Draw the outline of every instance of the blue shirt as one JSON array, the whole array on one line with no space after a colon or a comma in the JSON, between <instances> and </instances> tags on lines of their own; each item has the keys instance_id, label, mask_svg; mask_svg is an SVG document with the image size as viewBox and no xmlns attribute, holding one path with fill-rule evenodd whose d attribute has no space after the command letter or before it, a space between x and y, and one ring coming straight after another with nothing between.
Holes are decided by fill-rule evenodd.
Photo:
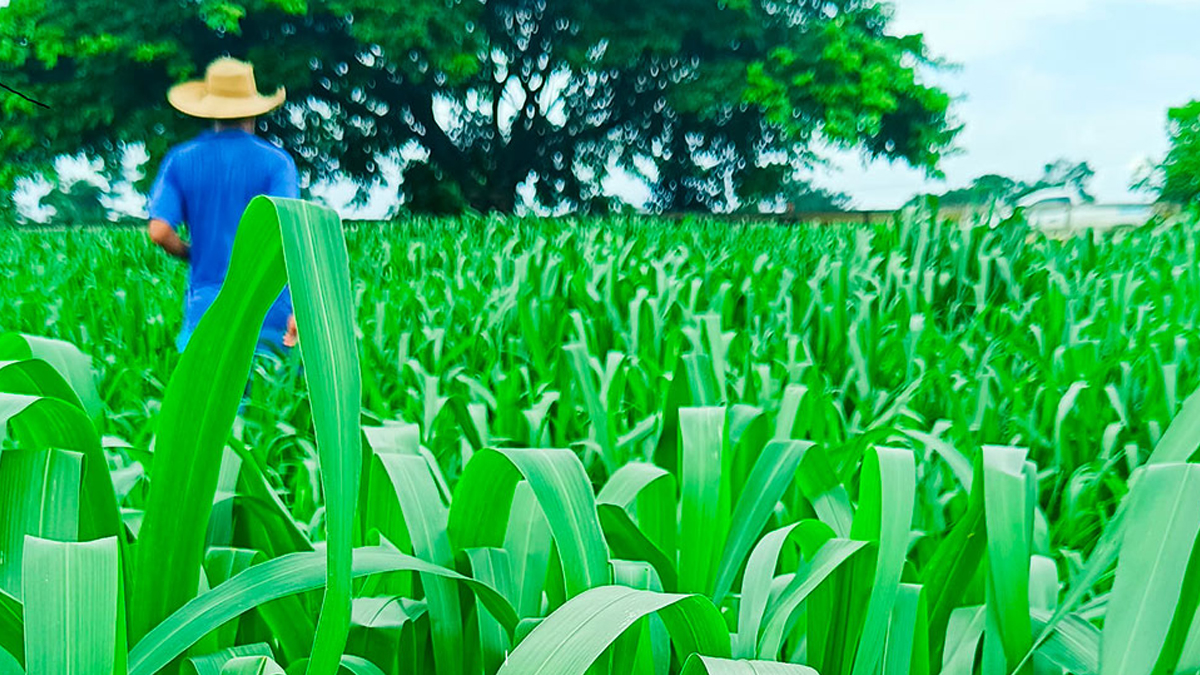
<instances>
[{"instance_id":1,"label":"blue shirt","mask_svg":"<svg viewBox=\"0 0 1200 675\"><path fill-rule=\"evenodd\" d=\"M299 198L298 173L292 158L281 149L242 129L206 132L170 150L164 160L149 195L149 217L167 222L174 230L186 222L190 236L190 272L185 304L183 328L177 340L177 347L182 351L203 314L213 302L226 276L235 235L242 213L253 197L261 195ZM289 292L286 288L268 312L260 339L260 347L280 346L292 310Z\"/></svg>"}]
</instances>

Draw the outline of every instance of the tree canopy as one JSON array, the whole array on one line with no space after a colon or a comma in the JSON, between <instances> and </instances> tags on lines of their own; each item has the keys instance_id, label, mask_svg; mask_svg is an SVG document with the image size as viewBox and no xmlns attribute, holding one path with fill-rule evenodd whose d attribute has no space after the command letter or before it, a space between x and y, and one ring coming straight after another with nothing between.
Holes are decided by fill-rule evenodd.
<instances>
[{"instance_id":1,"label":"tree canopy","mask_svg":"<svg viewBox=\"0 0 1200 675\"><path fill-rule=\"evenodd\" d=\"M1135 186L1157 192L1160 200L1183 205L1200 204L1200 101L1192 101L1187 104L1169 109L1167 128L1169 143L1168 153L1161 163L1157 166Z\"/></svg>"},{"instance_id":2,"label":"tree canopy","mask_svg":"<svg viewBox=\"0 0 1200 675\"><path fill-rule=\"evenodd\" d=\"M601 183L615 166L642 178L651 187L651 206L667 210L723 209L783 198L797 191L797 170L812 165L819 147L859 148L868 157L902 161L937 176L939 159L956 137L947 94L922 82L920 68L936 64L919 36L891 35L889 6L864 0L429 0L214 0L102 2L98 0L14 0L0 12L0 70L6 83L51 106L49 111L15 95L0 95L0 190L10 188L17 176L46 167L56 156L84 152L115 168L126 144L144 143L153 162L201 126L168 108L164 91L178 80L201 76L205 64L224 53L252 61L262 90L287 86L289 106L263 120L264 131L291 151L310 182L337 174L371 185L381 156L403 156L407 164L402 188L413 207L511 211L520 184L529 182L541 204L599 211L609 206Z\"/></svg>"}]
</instances>

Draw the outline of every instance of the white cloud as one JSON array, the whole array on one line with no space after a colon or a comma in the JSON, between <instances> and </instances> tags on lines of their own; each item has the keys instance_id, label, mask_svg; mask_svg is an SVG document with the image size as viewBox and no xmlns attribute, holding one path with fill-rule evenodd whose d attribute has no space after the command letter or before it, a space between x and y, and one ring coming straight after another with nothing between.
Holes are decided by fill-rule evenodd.
<instances>
[{"instance_id":1,"label":"white cloud","mask_svg":"<svg viewBox=\"0 0 1200 675\"><path fill-rule=\"evenodd\" d=\"M993 0L899 0L896 4L894 31L901 34L923 33L934 53L962 63L999 54L1019 46L1039 31L1087 12L1097 4L1096 0L1009 0L1001 2Z\"/></svg>"}]
</instances>

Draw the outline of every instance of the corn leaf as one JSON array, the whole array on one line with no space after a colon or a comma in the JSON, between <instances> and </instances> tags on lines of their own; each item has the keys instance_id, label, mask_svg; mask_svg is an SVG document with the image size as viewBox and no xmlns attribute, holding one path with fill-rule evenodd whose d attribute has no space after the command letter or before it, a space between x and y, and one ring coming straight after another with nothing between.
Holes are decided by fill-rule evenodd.
<instances>
[{"instance_id":1,"label":"corn leaf","mask_svg":"<svg viewBox=\"0 0 1200 675\"><path fill-rule=\"evenodd\" d=\"M633 589L621 586L603 586L586 591L570 600L535 627L513 651L496 675L583 675L595 660L626 630L644 616L657 612L669 632L681 659L695 653L728 658L730 648L728 634L721 616L712 603L702 596L660 593Z\"/></svg>"},{"instance_id":2,"label":"corn leaf","mask_svg":"<svg viewBox=\"0 0 1200 675\"><path fill-rule=\"evenodd\" d=\"M737 632L733 639L733 655L738 658L752 658L757 654L759 633L767 608L781 553L788 541L795 541L806 553L806 558L811 559L826 542L834 538L833 530L819 520L809 519L773 531L762 537L751 552L743 578L738 606L738 617Z\"/></svg>"},{"instance_id":3,"label":"corn leaf","mask_svg":"<svg viewBox=\"0 0 1200 675\"><path fill-rule=\"evenodd\" d=\"M983 451L983 472L985 513L988 547L989 576L988 597L988 631L985 635L985 665L990 656L989 643L995 641L1001 645L1008 669L1015 669L1031 646L1031 630L1029 600L1029 585L1033 506L1030 499L1024 449L998 446L984 446Z\"/></svg>"},{"instance_id":4,"label":"corn leaf","mask_svg":"<svg viewBox=\"0 0 1200 675\"><path fill-rule=\"evenodd\" d=\"M1162 649L1183 588L1184 575L1200 529L1200 500L1195 499L1200 490L1200 466L1169 463L1148 467L1142 474L1131 496L1129 519L1147 526L1127 529L1121 545L1120 556L1101 643L1100 674L1140 675L1152 672Z\"/></svg>"},{"instance_id":5,"label":"corn leaf","mask_svg":"<svg viewBox=\"0 0 1200 675\"><path fill-rule=\"evenodd\" d=\"M236 657L251 656L261 656L272 657L271 647L264 643L254 643L254 644L234 646L214 653L188 658L183 665L182 675L220 675L225 664Z\"/></svg>"},{"instance_id":6,"label":"corn leaf","mask_svg":"<svg viewBox=\"0 0 1200 675\"><path fill-rule=\"evenodd\" d=\"M854 661L853 674L860 675L874 671L882 657L887 628L900 588L900 578L907 553L908 541L913 518L915 483L915 462L912 451L878 447L867 453L862 470L859 506L851 531L852 537L857 540L878 542L878 554L866 614L862 617L863 627Z\"/></svg>"},{"instance_id":7,"label":"corn leaf","mask_svg":"<svg viewBox=\"0 0 1200 675\"><path fill-rule=\"evenodd\" d=\"M333 211L298 201L260 197L250 202L239 226L227 275L221 291L194 332L167 389L162 408L152 473L154 477L140 539L137 582L131 624L134 637L144 635L195 594L194 575L200 564L222 450L237 410L266 311L290 280L312 406L325 495L329 583L308 673L334 673L349 627L352 519L358 491L360 374L354 335L347 259L339 220Z\"/></svg>"},{"instance_id":8,"label":"corn leaf","mask_svg":"<svg viewBox=\"0 0 1200 675\"><path fill-rule=\"evenodd\" d=\"M571 451L555 449L502 449L486 449L474 454L455 489L449 516L449 536L456 550L481 547L499 547L503 544L515 489L521 476L528 481L546 517L561 559L567 597L572 597L588 589L607 583L609 578L607 546L604 541L590 484L580 461Z\"/></svg>"},{"instance_id":9,"label":"corn leaf","mask_svg":"<svg viewBox=\"0 0 1200 675\"><path fill-rule=\"evenodd\" d=\"M515 489L509 521L504 540L504 549L509 553L510 577L514 587L514 605L520 618L525 618L542 614L543 588L546 577L552 544L552 536L549 525L528 482L522 480Z\"/></svg>"},{"instance_id":10,"label":"corn leaf","mask_svg":"<svg viewBox=\"0 0 1200 675\"><path fill-rule=\"evenodd\" d=\"M729 530L731 500L728 465L730 458L725 446L725 409L720 407L680 408L679 417L681 440L681 465L680 532L678 564L680 590L707 593L712 587L725 538Z\"/></svg>"},{"instance_id":11,"label":"corn leaf","mask_svg":"<svg viewBox=\"0 0 1200 675\"><path fill-rule=\"evenodd\" d=\"M790 664L767 661L735 660L693 655L686 663L680 675L820 675L813 669L802 665Z\"/></svg>"},{"instance_id":12,"label":"corn leaf","mask_svg":"<svg viewBox=\"0 0 1200 675\"><path fill-rule=\"evenodd\" d=\"M83 459L81 454L67 451L49 450L44 452L32 451L10 451L0 458L0 536L0 589L20 599L23 551L26 534L59 541L74 541L78 538L79 498Z\"/></svg>"},{"instance_id":13,"label":"corn leaf","mask_svg":"<svg viewBox=\"0 0 1200 675\"><path fill-rule=\"evenodd\" d=\"M447 568L454 568L454 559L446 531L448 513L430 469L424 458L419 455L389 453L376 455L376 466L390 486L403 516L406 532L417 558ZM422 575L422 585L426 595L436 662L439 668L452 672L462 671L463 640L462 625L457 584L452 580L435 575ZM383 534L392 536L386 529Z\"/></svg>"},{"instance_id":14,"label":"corn leaf","mask_svg":"<svg viewBox=\"0 0 1200 675\"><path fill-rule=\"evenodd\" d=\"M103 403L98 392L91 357L81 351L74 345L65 341L30 335L14 333L0 334L0 360L37 359L50 365L69 385L75 396L68 402L78 402L91 419L98 419L103 409Z\"/></svg>"},{"instance_id":15,"label":"corn leaf","mask_svg":"<svg viewBox=\"0 0 1200 675\"><path fill-rule=\"evenodd\" d=\"M112 537L84 543L65 543L29 536L24 544L23 579L25 606L25 671L29 675L124 675L126 662L125 620L117 539Z\"/></svg>"},{"instance_id":16,"label":"corn leaf","mask_svg":"<svg viewBox=\"0 0 1200 675\"><path fill-rule=\"evenodd\" d=\"M746 556L766 525L777 504L791 483L805 453L814 444L803 441L774 441L767 444L756 461L733 513L730 528L730 535L726 542L718 568L718 575L712 598L719 605L732 586Z\"/></svg>"},{"instance_id":17,"label":"corn leaf","mask_svg":"<svg viewBox=\"0 0 1200 675\"><path fill-rule=\"evenodd\" d=\"M152 675L168 664L206 634L227 621L267 602L298 593L321 588L325 584L326 560L322 552L291 554L253 566L235 577L191 601L158 626L132 649L129 660L129 675ZM428 573L451 578L471 588L497 620L508 630L514 630L518 619L510 604L497 591L476 580L386 548L372 547L356 549L353 573L355 577L399 571Z\"/></svg>"}]
</instances>

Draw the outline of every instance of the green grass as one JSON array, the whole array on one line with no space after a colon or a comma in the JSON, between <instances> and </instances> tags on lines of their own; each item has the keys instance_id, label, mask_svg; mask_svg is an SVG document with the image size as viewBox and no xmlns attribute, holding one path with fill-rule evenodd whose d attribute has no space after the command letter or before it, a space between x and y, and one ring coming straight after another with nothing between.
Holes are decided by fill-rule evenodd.
<instances>
[{"instance_id":1,"label":"green grass","mask_svg":"<svg viewBox=\"0 0 1200 675\"><path fill-rule=\"evenodd\" d=\"M822 673L1163 673L1200 671L1200 510L1195 509L1200 413L1200 277L1196 221L1052 242L1017 225L966 229L918 213L887 226L819 228L624 219L565 221L476 218L346 226L344 254L336 221L319 209L287 204L246 218L232 275L244 289L211 313L182 359L174 350L185 272L132 230L0 231L0 412L8 431L0 458L0 672L57 673L246 672L461 673ZM302 329L299 354L251 359L254 318L287 276ZM65 629L116 617L117 633ZM99 570L90 582L71 561ZM247 372L253 388L238 411Z\"/></svg>"}]
</instances>

